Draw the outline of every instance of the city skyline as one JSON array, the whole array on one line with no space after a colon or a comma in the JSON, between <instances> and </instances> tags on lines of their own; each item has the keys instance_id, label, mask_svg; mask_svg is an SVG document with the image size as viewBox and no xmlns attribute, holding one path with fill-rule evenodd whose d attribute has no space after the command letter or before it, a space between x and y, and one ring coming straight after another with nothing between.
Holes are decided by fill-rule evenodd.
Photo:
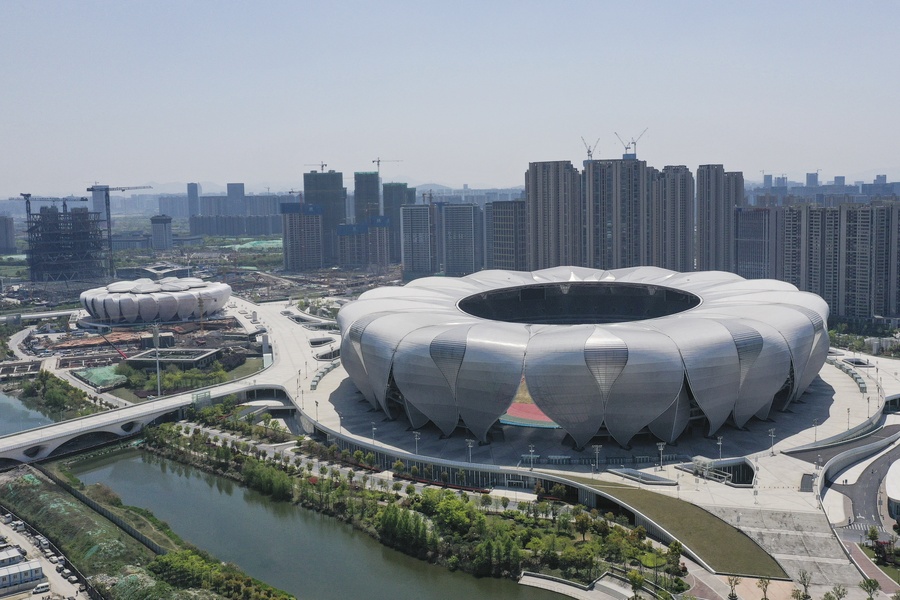
<instances>
[{"instance_id":1,"label":"city skyline","mask_svg":"<svg viewBox=\"0 0 900 600\"><path fill-rule=\"evenodd\" d=\"M890 77L900 62L900 42L894 36L868 34L900 13L897 4L877 1L851 7L835 2L720 6L699 2L637 6L580 2L559 7L538 3L424 5L409 3L325 5L279 2L258 6L206 2L135 4L100 2L65 4L11 1L0 5L0 69L8 90L0 123L0 198L26 191L42 195L80 195L93 182L136 186L155 181L245 181L249 192L298 188L304 174L323 161L343 174L374 170L379 157L382 180L488 189L522 186L529 161L586 159L582 136L594 149L594 158L619 158L624 151L615 134L627 142L639 138L637 157L659 166L721 163L744 174L748 184L762 179L761 171L799 181L819 169L822 183L839 176L868 182L881 173L900 180L900 160L891 152L900 124L890 100L899 85Z\"/></svg>"}]
</instances>

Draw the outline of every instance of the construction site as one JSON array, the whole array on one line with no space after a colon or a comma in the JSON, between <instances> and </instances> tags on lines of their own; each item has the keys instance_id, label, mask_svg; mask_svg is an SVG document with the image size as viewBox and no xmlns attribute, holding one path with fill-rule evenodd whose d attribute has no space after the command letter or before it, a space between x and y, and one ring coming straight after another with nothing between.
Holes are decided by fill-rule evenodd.
<instances>
[{"instance_id":1,"label":"construction site","mask_svg":"<svg viewBox=\"0 0 900 600\"><path fill-rule=\"evenodd\" d=\"M32 282L70 281L77 279L97 279L106 276L109 271L109 245L102 227L101 213L89 211L86 207L78 207L68 211L68 201L87 201L87 198L32 198L31 194L22 194L26 204L26 223L27 247L26 254ZM46 201L54 203L49 206L41 206L39 212L32 212L32 201ZM59 201L62 205L62 210L56 205Z\"/></svg>"}]
</instances>

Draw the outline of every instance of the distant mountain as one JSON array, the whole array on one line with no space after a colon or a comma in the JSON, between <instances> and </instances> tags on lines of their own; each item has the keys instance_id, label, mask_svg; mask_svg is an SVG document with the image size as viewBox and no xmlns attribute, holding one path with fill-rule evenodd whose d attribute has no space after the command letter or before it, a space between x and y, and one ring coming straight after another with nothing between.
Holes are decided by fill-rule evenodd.
<instances>
[{"instance_id":1,"label":"distant mountain","mask_svg":"<svg viewBox=\"0 0 900 600\"><path fill-rule=\"evenodd\" d=\"M415 186L417 191L449 191L454 188L434 183L428 183Z\"/></svg>"}]
</instances>

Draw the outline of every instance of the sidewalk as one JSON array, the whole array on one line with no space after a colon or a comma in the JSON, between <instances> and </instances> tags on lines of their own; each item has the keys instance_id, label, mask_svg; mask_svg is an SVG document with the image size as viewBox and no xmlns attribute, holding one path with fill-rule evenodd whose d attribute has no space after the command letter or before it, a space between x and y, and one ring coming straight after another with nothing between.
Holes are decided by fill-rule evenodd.
<instances>
[{"instance_id":1,"label":"sidewalk","mask_svg":"<svg viewBox=\"0 0 900 600\"><path fill-rule=\"evenodd\" d=\"M871 561L857 544L850 542L842 541L850 553L853 559L860 567L864 572L868 578L873 578L877 580L881 586L881 593L889 596L900 590L900 585L896 582L888 577L880 568Z\"/></svg>"}]
</instances>

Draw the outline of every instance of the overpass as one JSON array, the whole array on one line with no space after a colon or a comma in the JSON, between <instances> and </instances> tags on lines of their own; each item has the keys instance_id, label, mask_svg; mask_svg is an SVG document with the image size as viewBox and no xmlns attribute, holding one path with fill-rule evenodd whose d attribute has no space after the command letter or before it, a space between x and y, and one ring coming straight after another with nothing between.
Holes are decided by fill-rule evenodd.
<instances>
[{"instance_id":1,"label":"overpass","mask_svg":"<svg viewBox=\"0 0 900 600\"><path fill-rule=\"evenodd\" d=\"M91 435L107 435L110 439L136 433L163 416L178 412L194 404L203 406L214 399L236 394L243 399L274 398L293 408L298 397L302 400L301 378L309 380L313 372L325 363L315 358L321 349L312 347L308 339L322 337L322 332L313 328L308 329L280 314L284 304L255 305L235 298L228 303L238 307L230 311L248 331L258 328L245 315L238 313L237 308L255 311L264 321L277 326L269 327L272 347L272 362L264 371L250 375L245 378L190 392L166 397L0 437L0 458L25 463L46 458L56 453L66 444ZM289 390L296 390L293 398Z\"/></svg>"}]
</instances>

